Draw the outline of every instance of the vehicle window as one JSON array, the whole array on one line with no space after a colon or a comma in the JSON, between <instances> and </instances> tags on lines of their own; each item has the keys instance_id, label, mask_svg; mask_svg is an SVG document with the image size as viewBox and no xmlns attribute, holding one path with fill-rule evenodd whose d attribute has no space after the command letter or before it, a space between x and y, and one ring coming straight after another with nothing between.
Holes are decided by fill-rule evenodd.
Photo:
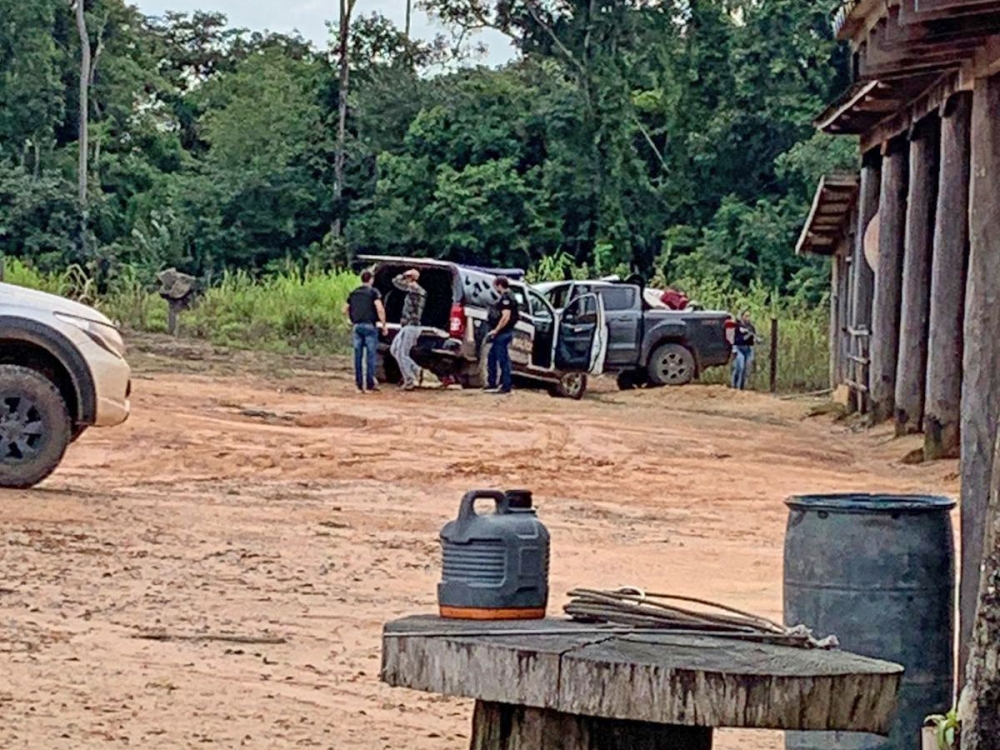
<instances>
[{"instance_id":1,"label":"vehicle window","mask_svg":"<svg viewBox=\"0 0 1000 750\"><path fill-rule=\"evenodd\" d=\"M629 286L610 286L608 287L602 287L598 290L603 301L604 305L606 311L629 310L636 308L636 299L637 289Z\"/></svg>"},{"instance_id":2,"label":"vehicle window","mask_svg":"<svg viewBox=\"0 0 1000 750\"><path fill-rule=\"evenodd\" d=\"M512 295L517 302L520 313L525 314L529 314L528 302L526 298L525 291L523 288L512 286L510 289Z\"/></svg>"},{"instance_id":3,"label":"vehicle window","mask_svg":"<svg viewBox=\"0 0 1000 750\"><path fill-rule=\"evenodd\" d=\"M555 309L560 310L565 308L568 301L568 295L571 288L569 284L565 284L552 289L546 294L551 304Z\"/></svg>"},{"instance_id":4,"label":"vehicle window","mask_svg":"<svg viewBox=\"0 0 1000 750\"><path fill-rule=\"evenodd\" d=\"M551 320L552 316L551 311L549 307L542 296L536 292L529 291L530 314L535 317L540 319Z\"/></svg>"},{"instance_id":5,"label":"vehicle window","mask_svg":"<svg viewBox=\"0 0 1000 750\"><path fill-rule=\"evenodd\" d=\"M597 298L592 293L584 296L576 295L565 310L565 320L577 324L595 324L598 320L598 311Z\"/></svg>"}]
</instances>

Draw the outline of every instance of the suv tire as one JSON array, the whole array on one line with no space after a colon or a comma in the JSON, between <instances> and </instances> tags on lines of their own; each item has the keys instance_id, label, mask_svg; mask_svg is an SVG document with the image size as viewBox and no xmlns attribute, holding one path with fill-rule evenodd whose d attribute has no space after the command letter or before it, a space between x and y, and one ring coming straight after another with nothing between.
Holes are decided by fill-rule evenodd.
<instances>
[{"instance_id":1,"label":"suv tire","mask_svg":"<svg viewBox=\"0 0 1000 750\"><path fill-rule=\"evenodd\" d=\"M678 343L668 343L660 346L653 352L648 364L648 372L650 383L659 386L669 385L673 386L686 385L694 379L696 372L696 364L694 356L688 348Z\"/></svg>"},{"instance_id":2,"label":"suv tire","mask_svg":"<svg viewBox=\"0 0 1000 750\"><path fill-rule=\"evenodd\" d=\"M0 487L13 488L28 488L40 482L50 475L60 463L71 438L72 424L65 402L57 389L49 379L35 370L13 365L0 365Z\"/></svg>"}]
</instances>

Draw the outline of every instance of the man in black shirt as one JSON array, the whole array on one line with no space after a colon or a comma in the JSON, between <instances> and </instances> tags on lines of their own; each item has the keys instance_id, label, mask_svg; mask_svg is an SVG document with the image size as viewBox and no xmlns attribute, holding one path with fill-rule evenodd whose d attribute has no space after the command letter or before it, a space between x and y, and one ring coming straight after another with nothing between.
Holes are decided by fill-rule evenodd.
<instances>
[{"instance_id":1,"label":"man in black shirt","mask_svg":"<svg viewBox=\"0 0 1000 750\"><path fill-rule=\"evenodd\" d=\"M384 335L387 331L384 305L379 292L373 285L373 274L369 271L364 271L361 275L362 285L351 293L345 306L345 313L349 318L353 328L353 342L356 385L359 392L364 393L366 389L373 392L378 390L375 378L375 371L378 341L377 322L380 326Z\"/></svg>"},{"instance_id":2,"label":"man in black shirt","mask_svg":"<svg viewBox=\"0 0 1000 750\"><path fill-rule=\"evenodd\" d=\"M515 326L519 318L519 311L517 303L510 291L509 279L501 276L494 279L494 288L499 296L497 303L491 308L488 321L491 328L486 338L486 342L493 342L488 354L487 391L503 394L510 394L512 387L511 361L509 350L513 339ZM500 373L498 388L498 368Z\"/></svg>"}]
</instances>

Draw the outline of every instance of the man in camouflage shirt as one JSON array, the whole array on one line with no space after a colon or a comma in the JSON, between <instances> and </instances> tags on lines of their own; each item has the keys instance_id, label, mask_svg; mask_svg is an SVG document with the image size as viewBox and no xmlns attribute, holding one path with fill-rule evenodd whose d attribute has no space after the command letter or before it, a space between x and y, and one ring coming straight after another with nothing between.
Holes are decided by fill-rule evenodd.
<instances>
[{"instance_id":1,"label":"man in camouflage shirt","mask_svg":"<svg viewBox=\"0 0 1000 750\"><path fill-rule=\"evenodd\" d=\"M411 353L419 338L421 332L422 318L427 296L426 292L419 284L419 270L411 269L393 279L394 286L406 294L400 323L401 327L390 347L390 352L399 365L403 380L403 389L414 390L421 369L412 358Z\"/></svg>"}]
</instances>

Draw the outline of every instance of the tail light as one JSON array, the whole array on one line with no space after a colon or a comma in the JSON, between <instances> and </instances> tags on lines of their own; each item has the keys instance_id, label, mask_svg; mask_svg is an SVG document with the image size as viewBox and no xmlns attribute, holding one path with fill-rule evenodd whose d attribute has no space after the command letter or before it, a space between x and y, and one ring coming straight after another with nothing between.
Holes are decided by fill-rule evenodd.
<instances>
[{"instance_id":1,"label":"tail light","mask_svg":"<svg viewBox=\"0 0 1000 750\"><path fill-rule=\"evenodd\" d=\"M449 334L455 338L460 338L464 337L466 329L466 319L464 307L457 303L452 306L449 321Z\"/></svg>"},{"instance_id":2,"label":"tail light","mask_svg":"<svg viewBox=\"0 0 1000 750\"><path fill-rule=\"evenodd\" d=\"M724 322L724 332L727 343L731 346L735 343L735 336L737 324L736 319L729 315Z\"/></svg>"}]
</instances>

